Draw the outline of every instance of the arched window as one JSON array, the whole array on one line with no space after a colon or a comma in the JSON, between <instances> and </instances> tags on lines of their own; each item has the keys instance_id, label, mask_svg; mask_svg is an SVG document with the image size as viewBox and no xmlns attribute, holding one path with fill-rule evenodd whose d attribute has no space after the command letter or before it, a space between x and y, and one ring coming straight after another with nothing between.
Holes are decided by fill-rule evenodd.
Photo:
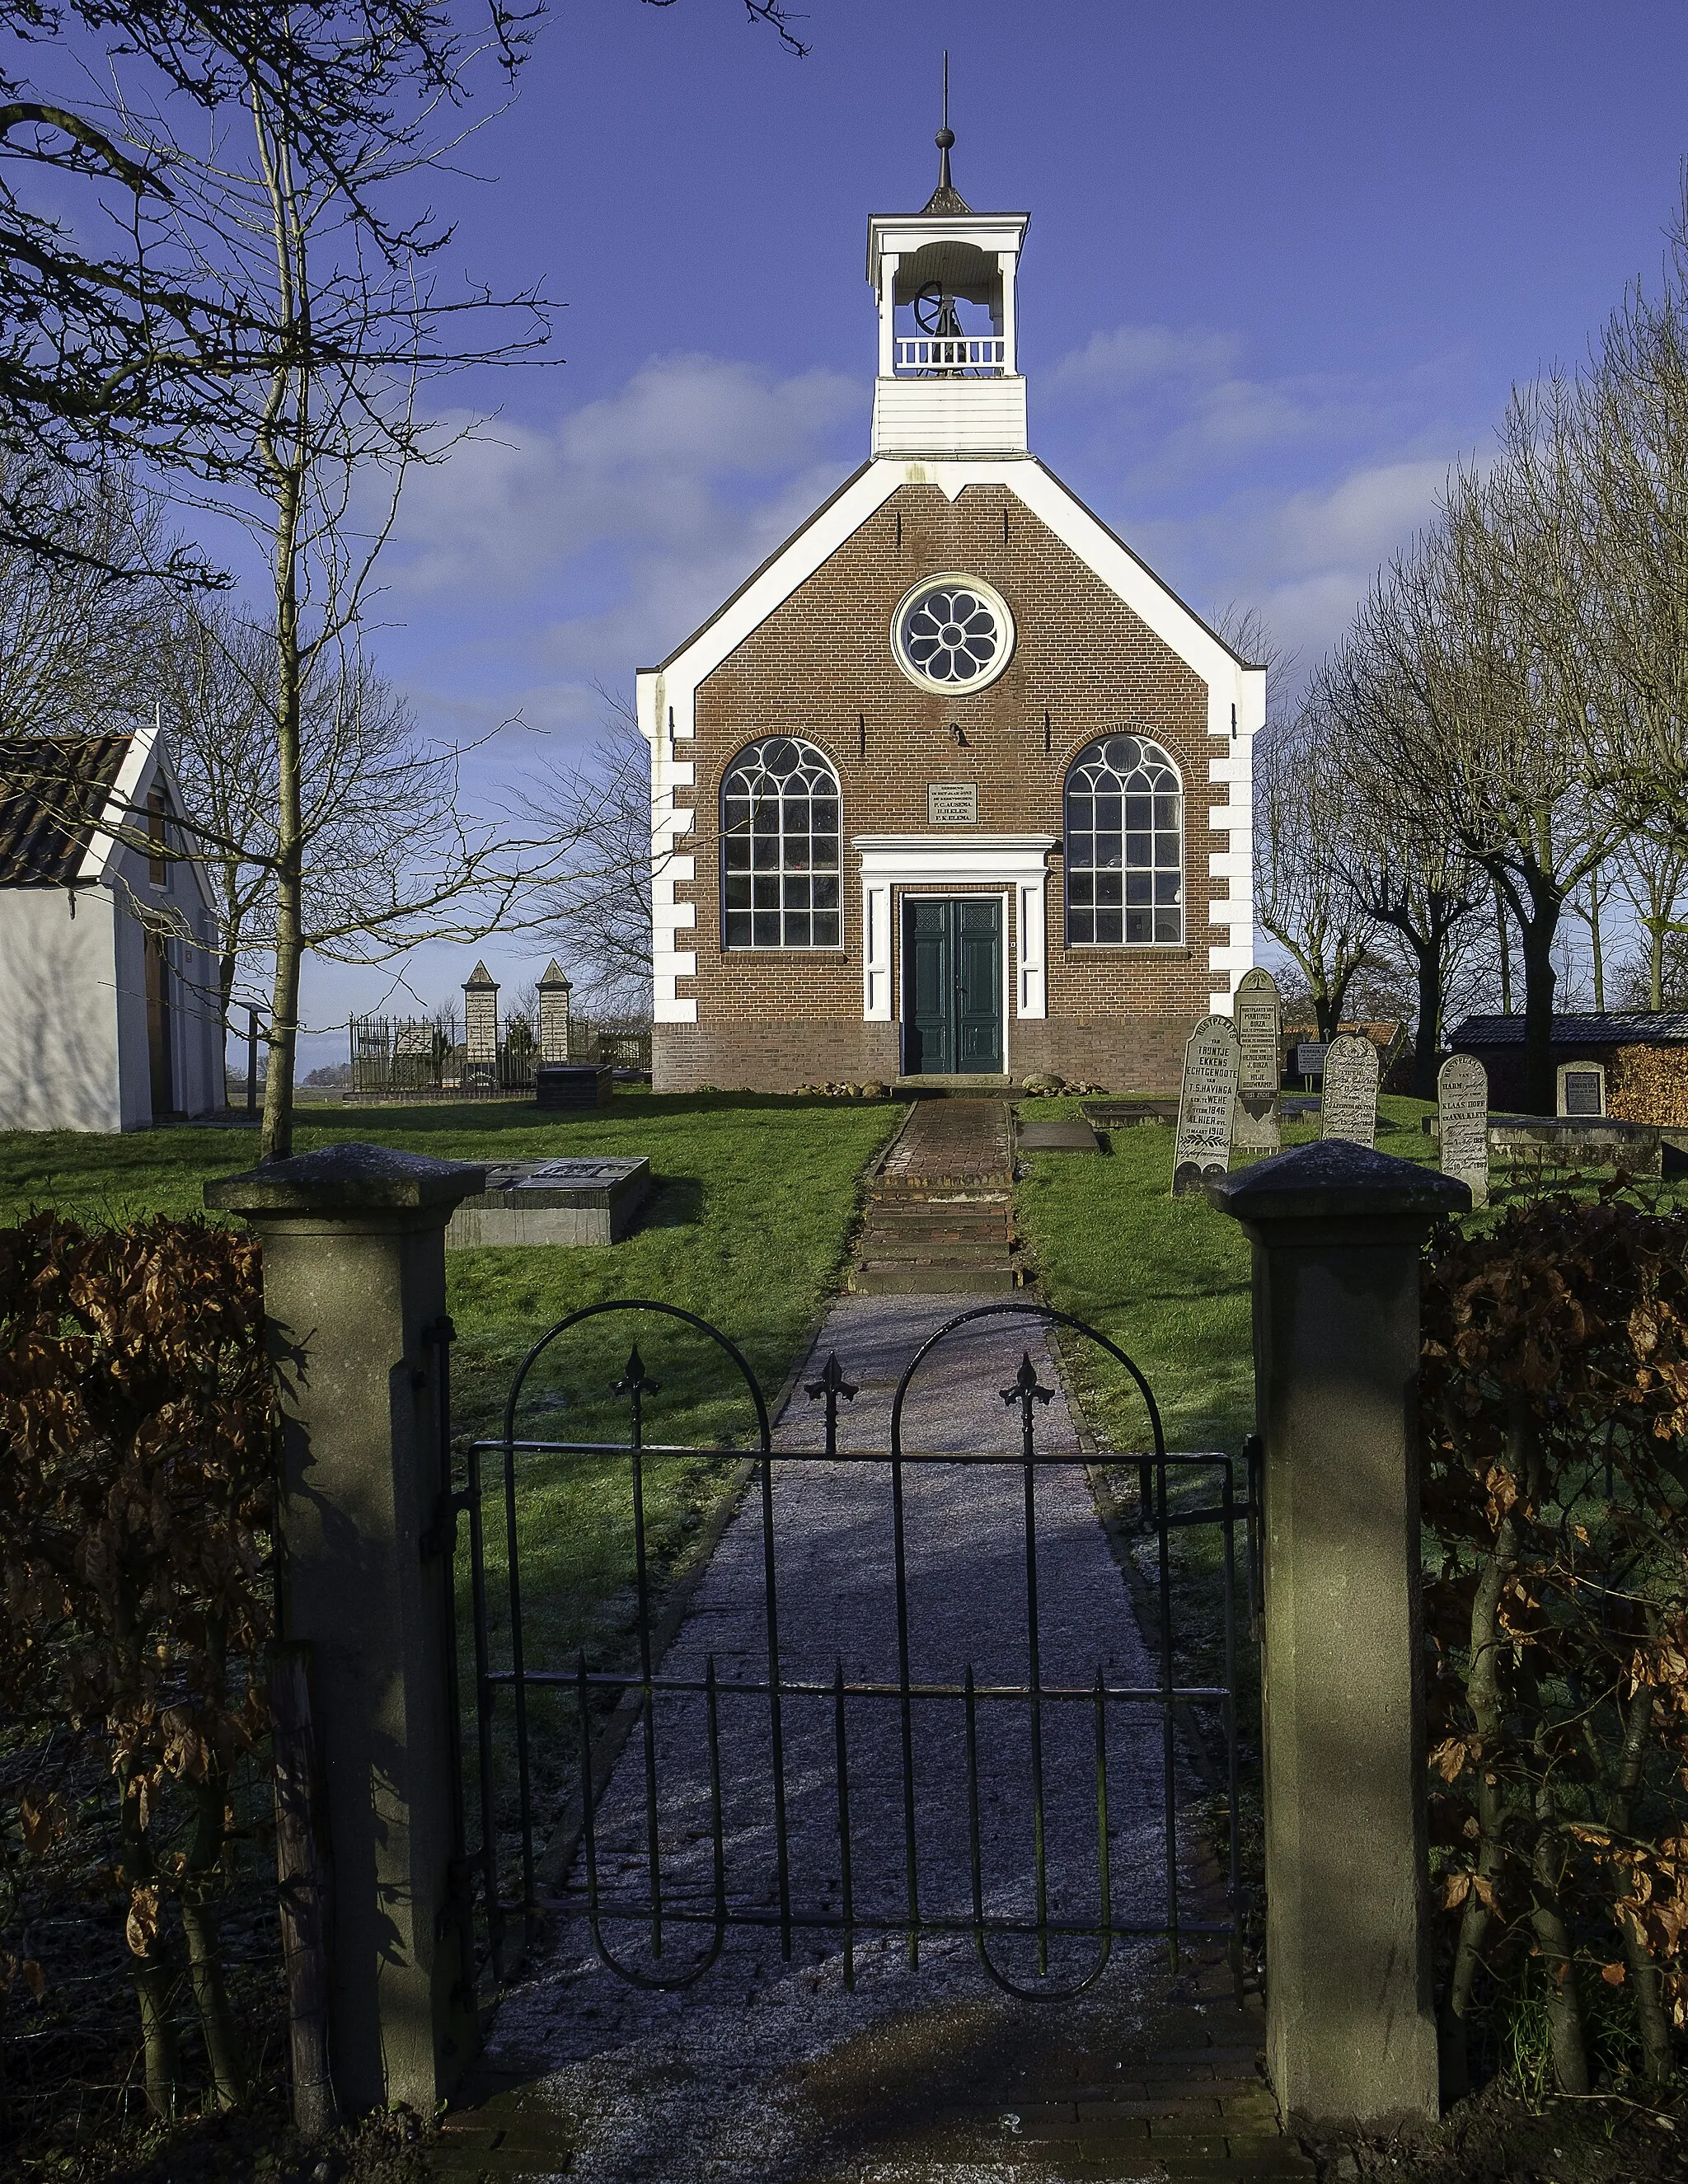
<instances>
[{"instance_id":1,"label":"arched window","mask_svg":"<svg viewBox=\"0 0 1688 2184\"><path fill-rule=\"evenodd\" d=\"M1079 753L1068 771L1065 800L1068 945L1176 943L1183 940L1181 778L1172 759L1158 744L1133 733L1117 733L1096 740Z\"/></svg>"},{"instance_id":2,"label":"arched window","mask_svg":"<svg viewBox=\"0 0 1688 2184\"><path fill-rule=\"evenodd\" d=\"M826 755L811 744L783 736L760 740L740 755L724 777L721 790L723 935L725 946L767 948L837 947L841 944L839 788Z\"/></svg>"}]
</instances>

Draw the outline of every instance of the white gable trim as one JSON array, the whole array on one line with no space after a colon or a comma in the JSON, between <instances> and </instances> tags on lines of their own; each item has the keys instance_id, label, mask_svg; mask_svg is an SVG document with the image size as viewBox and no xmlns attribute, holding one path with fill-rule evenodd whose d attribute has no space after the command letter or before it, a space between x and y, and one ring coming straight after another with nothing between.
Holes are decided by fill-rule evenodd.
<instances>
[{"instance_id":1,"label":"white gable trim","mask_svg":"<svg viewBox=\"0 0 1688 2184\"><path fill-rule=\"evenodd\" d=\"M897 490L905 484L934 484L952 501L971 484L1006 486L1208 685L1208 733L1228 738L1253 735L1264 722L1265 670L1239 663L1218 638L1057 479L1034 459L1011 457L950 461L879 460L871 463L745 587L734 600L661 667L640 671L637 679L638 722L648 739L689 738L694 732L694 698L699 684L782 604Z\"/></svg>"},{"instance_id":2,"label":"white gable trim","mask_svg":"<svg viewBox=\"0 0 1688 2184\"><path fill-rule=\"evenodd\" d=\"M107 884L116 877L116 863L126 843L133 846L135 828L156 778L162 777L178 816L184 811L185 800L157 722L136 732L101 811L73 885ZM175 861L191 874L203 908L214 918L216 910L198 857L189 854Z\"/></svg>"}]
</instances>

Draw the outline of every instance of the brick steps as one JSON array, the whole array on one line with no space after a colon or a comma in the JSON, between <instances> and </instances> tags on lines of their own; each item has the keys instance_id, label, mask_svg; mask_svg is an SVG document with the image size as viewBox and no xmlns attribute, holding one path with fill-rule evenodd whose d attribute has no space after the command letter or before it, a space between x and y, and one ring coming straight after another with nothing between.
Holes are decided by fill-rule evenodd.
<instances>
[{"instance_id":1,"label":"brick steps","mask_svg":"<svg viewBox=\"0 0 1688 2184\"><path fill-rule=\"evenodd\" d=\"M916 1104L870 1186L865 1220L848 1286L857 1294L1001 1294L1015 1290L1022 1279L1014 1251L1011 1134L1006 1103L998 1098L958 1097Z\"/></svg>"}]
</instances>

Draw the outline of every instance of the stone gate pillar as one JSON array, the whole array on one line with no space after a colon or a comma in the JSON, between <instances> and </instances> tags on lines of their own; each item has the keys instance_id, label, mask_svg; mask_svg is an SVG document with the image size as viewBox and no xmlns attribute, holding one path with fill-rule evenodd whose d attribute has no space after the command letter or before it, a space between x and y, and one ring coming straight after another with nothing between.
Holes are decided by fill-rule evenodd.
<instances>
[{"instance_id":1,"label":"stone gate pillar","mask_svg":"<svg viewBox=\"0 0 1688 2184\"><path fill-rule=\"evenodd\" d=\"M1417 1401L1421 1245L1436 1217L1469 1207L1469 1191L1451 1178L1347 1141L1325 1139L1212 1181L1208 1195L1251 1237L1257 1419L1264 1446L1264 1722L1268 2068L1284 2114L1300 2126L1356 2121L1373 2131L1425 2124L1440 2113L1429 1931Z\"/></svg>"},{"instance_id":2,"label":"stone gate pillar","mask_svg":"<svg viewBox=\"0 0 1688 2184\"><path fill-rule=\"evenodd\" d=\"M425 1546L446 1474L438 1412L439 1344L429 1339L445 1313L443 1228L454 1206L484 1186L485 1170L362 1144L343 1144L205 1185L207 1206L243 1216L261 1236L266 1337L277 1368L283 1426L283 1476L279 1528L281 1637L310 1646L313 1704L325 1782L331 1882L329 2044L334 2085L343 2112L355 2114L402 2101L429 2116L472 2058L476 2037L471 1965L463 1961L466 1927L452 1891L454 1730L448 1708L448 1558Z\"/></svg>"}]
</instances>

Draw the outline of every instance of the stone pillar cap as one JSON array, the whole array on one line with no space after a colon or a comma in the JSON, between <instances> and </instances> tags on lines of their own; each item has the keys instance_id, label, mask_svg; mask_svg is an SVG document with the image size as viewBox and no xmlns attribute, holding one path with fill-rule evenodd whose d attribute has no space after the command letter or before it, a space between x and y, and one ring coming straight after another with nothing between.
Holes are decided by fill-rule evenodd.
<instances>
[{"instance_id":1,"label":"stone pillar cap","mask_svg":"<svg viewBox=\"0 0 1688 2184\"><path fill-rule=\"evenodd\" d=\"M1471 1209L1470 1188L1451 1176L1346 1140L1326 1139L1296 1147L1206 1184L1208 1198L1217 1208L1245 1223L1318 1218L1357 1220L1395 1217L1429 1220Z\"/></svg>"},{"instance_id":2,"label":"stone pillar cap","mask_svg":"<svg viewBox=\"0 0 1688 2184\"><path fill-rule=\"evenodd\" d=\"M413 1209L442 1204L452 1205L485 1189L486 1168L472 1164L443 1161L372 1144L348 1141L205 1184L203 1195L209 1208L242 1214Z\"/></svg>"}]
</instances>

